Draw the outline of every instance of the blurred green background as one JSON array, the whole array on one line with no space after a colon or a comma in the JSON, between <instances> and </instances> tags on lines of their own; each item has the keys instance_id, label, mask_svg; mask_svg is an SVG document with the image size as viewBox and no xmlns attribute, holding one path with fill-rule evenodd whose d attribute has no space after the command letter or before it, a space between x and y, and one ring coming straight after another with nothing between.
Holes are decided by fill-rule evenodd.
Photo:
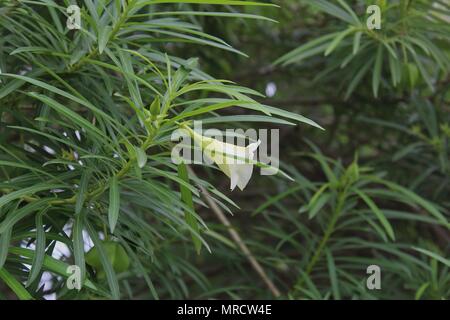
<instances>
[{"instance_id":1,"label":"blurred green background","mask_svg":"<svg viewBox=\"0 0 450 320\"><path fill-rule=\"evenodd\" d=\"M207 33L224 40L245 55L215 47L178 41L151 39L151 49L181 59L199 58L199 69L217 79L226 79L265 94L258 102L300 114L318 123L325 131L303 124L292 126L252 122L236 123L232 127L280 128L280 166L294 181L278 176L261 176L255 173L245 191L228 192L229 182L220 171L193 166L195 173L229 197L240 209L231 206L232 216L221 206L231 223L280 294L270 290L215 214L195 197L196 212L209 229L201 227L201 234L209 245L211 253L204 246L198 255L187 230L148 218L149 227L141 227L142 219L118 225L117 241L122 244L120 250L106 246L115 270L123 299L204 299L208 298L247 299L444 299L450 298L450 168L449 164L450 114L450 5L449 1L410 0L380 1L272 0L278 7L238 6L183 3L157 5L155 12L173 11L242 13L267 17L276 21L237 17L172 14L174 21L192 24ZM84 289L79 292L64 289L65 279L51 275L52 287L41 288L42 281L32 282L33 297L40 298L53 294L62 299L97 299L103 295ZM27 64L31 58L24 52L21 60L9 56L18 40L7 42L11 31L3 27L4 38L0 40L3 72L19 73L21 63ZM29 125L28 119L10 116L4 109L2 145L7 148L18 140L6 129L7 125ZM108 288L107 281L100 276L98 252L86 257L90 279L96 279L102 288ZM369 30L365 24L369 16L365 9L374 3L381 9L381 30ZM16 244L27 236L31 245L35 240L34 218L17 226ZM369 290L366 285L370 264L381 268L381 290ZM6 262L6 269L24 282L29 274L18 257ZM70 244L72 240L61 231L73 213L66 213L49 231L60 235ZM221 111L220 115L250 115L247 109L233 108ZM5 298L16 298L9 287L0 281L0 294ZM132 211L144 218L147 211L129 205L124 212L132 216ZM126 46L139 48L141 37L126 39ZM179 190L176 182L163 178L168 190ZM67 255L59 259L70 264L73 260L72 247ZM140 195L133 195L131 185L127 195L139 205ZM72 75L67 79L78 88L84 85ZM15 103L9 95L4 101L4 107ZM213 124L224 130L229 124ZM0 221L8 215L0 212ZM48 246L47 255L55 248ZM57 67L48 66L58 74ZM153 94L147 89L143 96ZM95 223L98 232L103 228Z\"/></svg>"}]
</instances>

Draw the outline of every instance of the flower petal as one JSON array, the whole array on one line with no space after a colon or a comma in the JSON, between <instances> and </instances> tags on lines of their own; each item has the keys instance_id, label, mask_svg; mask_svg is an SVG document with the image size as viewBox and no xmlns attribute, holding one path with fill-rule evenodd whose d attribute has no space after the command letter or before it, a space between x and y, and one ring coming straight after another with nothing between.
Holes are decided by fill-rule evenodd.
<instances>
[{"instance_id":1,"label":"flower petal","mask_svg":"<svg viewBox=\"0 0 450 320\"><path fill-rule=\"evenodd\" d=\"M237 173L239 177L239 179L237 183L238 186L241 191L246 187L251 178L253 170L253 164L239 164L237 169Z\"/></svg>"},{"instance_id":2,"label":"flower petal","mask_svg":"<svg viewBox=\"0 0 450 320\"><path fill-rule=\"evenodd\" d=\"M238 183L239 185L240 178L239 174L235 168L230 168L230 174L231 172L230 181L230 189L233 191Z\"/></svg>"},{"instance_id":3,"label":"flower petal","mask_svg":"<svg viewBox=\"0 0 450 320\"><path fill-rule=\"evenodd\" d=\"M238 146L233 144L225 143L218 140L202 136L192 131L193 138L204 150L204 154L218 165L221 171L225 173L230 179L230 189L234 190L237 185L241 191L245 188L251 178L253 170L255 152L261 143L260 140L245 147Z\"/></svg>"}]
</instances>

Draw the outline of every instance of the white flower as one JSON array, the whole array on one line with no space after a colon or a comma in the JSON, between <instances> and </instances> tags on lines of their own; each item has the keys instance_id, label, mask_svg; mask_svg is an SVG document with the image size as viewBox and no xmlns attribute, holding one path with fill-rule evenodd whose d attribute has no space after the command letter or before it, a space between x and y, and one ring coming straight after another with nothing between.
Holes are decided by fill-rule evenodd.
<instances>
[{"instance_id":1,"label":"white flower","mask_svg":"<svg viewBox=\"0 0 450 320\"><path fill-rule=\"evenodd\" d=\"M219 140L203 136L189 129L194 139L201 147L204 151L204 154L215 163L231 180L230 189L234 190L237 185L241 191L245 188L251 178L253 169L255 152L260 144L260 140L245 147L219 141Z\"/></svg>"}]
</instances>

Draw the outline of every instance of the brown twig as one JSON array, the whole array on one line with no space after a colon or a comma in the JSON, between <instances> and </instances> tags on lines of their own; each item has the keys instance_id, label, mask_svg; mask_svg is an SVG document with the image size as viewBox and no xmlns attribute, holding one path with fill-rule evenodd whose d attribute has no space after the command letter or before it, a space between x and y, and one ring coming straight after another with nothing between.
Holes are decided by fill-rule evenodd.
<instances>
[{"instance_id":1,"label":"brown twig","mask_svg":"<svg viewBox=\"0 0 450 320\"><path fill-rule=\"evenodd\" d=\"M255 258L247 246L243 241L239 234L233 227L230 222L221 209L212 199L210 194L202 185L198 185L207 202L210 208L220 221L227 229L231 237L243 253L248 260L251 265L264 282L275 297L280 297L281 294L279 290L275 285L270 279L267 274L263 268ZM191 175L196 177L196 176L192 169L188 166L188 170Z\"/></svg>"}]
</instances>

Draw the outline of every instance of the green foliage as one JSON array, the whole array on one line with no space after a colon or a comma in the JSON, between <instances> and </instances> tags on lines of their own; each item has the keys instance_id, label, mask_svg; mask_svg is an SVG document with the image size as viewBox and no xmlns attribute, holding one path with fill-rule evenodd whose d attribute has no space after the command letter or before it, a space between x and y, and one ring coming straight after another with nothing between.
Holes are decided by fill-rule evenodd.
<instances>
[{"instance_id":1,"label":"green foliage","mask_svg":"<svg viewBox=\"0 0 450 320\"><path fill-rule=\"evenodd\" d=\"M302 63L308 58L323 54L325 61L325 67L316 77L326 79L330 73L336 73L340 69L348 69L343 82L347 87L344 97L349 98L353 91L364 83L370 78L372 83L373 95L378 98L380 86L392 89L398 86L402 90L416 87L419 81L424 81L432 92L435 88L433 78L446 78L450 65L450 56L441 50L448 48L450 29L446 13L449 7L448 3L436 1L413 1L403 0L387 2L378 0L381 10L381 30L369 29L366 23L368 16L365 12L356 12L344 1L339 1L335 4L326 0L312 0L307 2L322 12L339 20L339 24L330 26L329 32L314 39L281 57L277 62L286 65ZM358 3L359 11L374 3L373 1L353 1ZM387 87L390 81L391 87Z\"/></svg>"},{"instance_id":2,"label":"green foliage","mask_svg":"<svg viewBox=\"0 0 450 320\"><path fill-rule=\"evenodd\" d=\"M263 3L230 0L150 1L84 0L81 31L65 28L67 1L35 1L7 0L0 5L0 298L42 299L53 293L60 299L273 298L273 293L249 262L248 255L228 230L236 231L285 299L448 299L450 295L449 225L450 161L449 3L445 1L376 1L382 10L382 29L370 31L366 25L368 1L282 0ZM206 127L280 128L281 175L254 177L245 191L229 193L222 173L212 167L193 166L195 174L183 163L177 165L171 162L171 134L178 128L191 125L193 120L202 120ZM382 268L382 290L366 289L366 268L374 263ZM80 266L83 287L80 291L67 289L70 265ZM215 218L212 203L229 216L231 227ZM269 82L278 86L274 97L261 95ZM43 288L43 274L51 277L51 286ZM57 254L61 247L68 248L65 255Z\"/></svg>"}]
</instances>

